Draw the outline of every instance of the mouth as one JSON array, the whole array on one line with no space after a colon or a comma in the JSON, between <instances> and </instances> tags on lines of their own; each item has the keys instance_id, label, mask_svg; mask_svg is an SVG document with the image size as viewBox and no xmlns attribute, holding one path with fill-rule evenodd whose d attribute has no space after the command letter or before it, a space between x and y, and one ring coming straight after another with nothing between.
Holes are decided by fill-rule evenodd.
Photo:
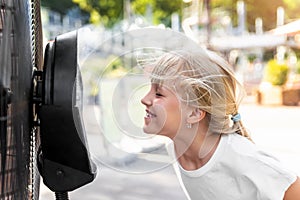
<instances>
[{"instance_id":1,"label":"mouth","mask_svg":"<svg viewBox=\"0 0 300 200\"><path fill-rule=\"evenodd\" d=\"M152 113L148 110L146 110L146 114L145 118L148 119L150 119L156 117L156 115Z\"/></svg>"}]
</instances>

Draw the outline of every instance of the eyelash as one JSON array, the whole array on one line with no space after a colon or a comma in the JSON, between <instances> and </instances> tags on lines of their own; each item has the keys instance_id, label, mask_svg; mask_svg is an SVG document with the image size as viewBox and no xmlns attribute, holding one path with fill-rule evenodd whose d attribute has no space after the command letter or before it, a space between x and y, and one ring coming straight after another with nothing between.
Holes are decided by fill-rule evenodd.
<instances>
[{"instance_id":1,"label":"eyelash","mask_svg":"<svg viewBox=\"0 0 300 200\"><path fill-rule=\"evenodd\" d=\"M163 96L161 93L157 92L154 94L159 97Z\"/></svg>"},{"instance_id":2,"label":"eyelash","mask_svg":"<svg viewBox=\"0 0 300 200\"><path fill-rule=\"evenodd\" d=\"M159 91L159 89L156 85L155 91L155 95L158 97L162 97L163 96Z\"/></svg>"}]
</instances>

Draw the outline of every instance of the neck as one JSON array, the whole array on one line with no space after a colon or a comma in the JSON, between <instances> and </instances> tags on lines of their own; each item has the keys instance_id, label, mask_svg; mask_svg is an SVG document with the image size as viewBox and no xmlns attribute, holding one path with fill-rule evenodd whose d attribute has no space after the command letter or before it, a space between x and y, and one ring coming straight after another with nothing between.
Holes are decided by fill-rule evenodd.
<instances>
[{"instance_id":1,"label":"neck","mask_svg":"<svg viewBox=\"0 0 300 200\"><path fill-rule=\"evenodd\" d=\"M203 166L208 162L213 155L219 143L220 139L220 134L209 134L197 133L194 138L189 140L185 139L178 138L178 139L174 141L175 148L175 152L179 162L184 169L189 170L195 170L202 167Z\"/></svg>"}]
</instances>

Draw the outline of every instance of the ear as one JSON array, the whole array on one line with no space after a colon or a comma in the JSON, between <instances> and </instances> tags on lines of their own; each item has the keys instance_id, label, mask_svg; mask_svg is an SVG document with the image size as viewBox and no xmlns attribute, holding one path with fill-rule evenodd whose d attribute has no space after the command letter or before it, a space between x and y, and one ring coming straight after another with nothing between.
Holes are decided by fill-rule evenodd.
<instances>
[{"instance_id":1,"label":"ear","mask_svg":"<svg viewBox=\"0 0 300 200\"><path fill-rule=\"evenodd\" d=\"M187 123L193 124L196 123L200 122L201 120L205 118L206 114L206 112L197 108L192 110L189 113L189 114L187 118Z\"/></svg>"}]
</instances>

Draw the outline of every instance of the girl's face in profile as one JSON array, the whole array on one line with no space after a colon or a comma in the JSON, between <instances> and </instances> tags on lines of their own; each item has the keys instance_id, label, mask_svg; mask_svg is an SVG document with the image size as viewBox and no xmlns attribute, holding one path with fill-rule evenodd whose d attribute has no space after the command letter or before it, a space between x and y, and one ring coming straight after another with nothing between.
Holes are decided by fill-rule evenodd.
<instances>
[{"instance_id":1,"label":"girl's face in profile","mask_svg":"<svg viewBox=\"0 0 300 200\"><path fill-rule=\"evenodd\" d=\"M174 138L182 122L180 102L174 91L165 85L161 85L153 83L148 93L143 97L141 101L146 107L146 114L144 118L144 124L143 129L145 133L153 134L157 134L166 136L170 138Z\"/></svg>"}]
</instances>

